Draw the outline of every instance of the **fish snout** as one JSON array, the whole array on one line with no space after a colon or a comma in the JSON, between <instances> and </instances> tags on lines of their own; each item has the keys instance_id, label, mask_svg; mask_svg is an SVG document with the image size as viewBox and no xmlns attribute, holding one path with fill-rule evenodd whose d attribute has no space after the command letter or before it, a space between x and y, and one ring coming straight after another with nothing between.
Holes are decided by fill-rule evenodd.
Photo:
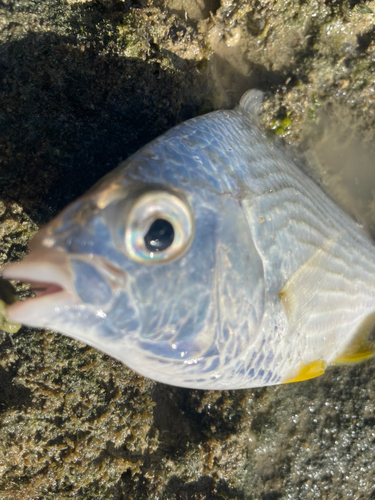
<instances>
[{"instance_id":1,"label":"fish snout","mask_svg":"<svg viewBox=\"0 0 375 500\"><path fill-rule=\"evenodd\" d=\"M30 283L35 296L8 306L7 313L10 320L30 326L37 327L48 326L50 319L60 311L89 306L102 309L109 307L118 288L124 288L126 280L125 272L111 265L103 258L91 255L70 255L61 249L46 249L38 250L34 249L21 262L11 263L7 265L2 274L5 279L14 280Z\"/></svg>"},{"instance_id":2,"label":"fish snout","mask_svg":"<svg viewBox=\"0 0 375 500\"><path fill-rule=\"evenodd\" d=\"M30 326L44 326L43 319L46 315L46 311L59 305L72 304L74 301L74 294L71 277L68 264L68 257L64 252L56 250L44 250L38 251L34 250L20 262L11 263L6 266L1 276L6 279L19 281L30 283L35 296L22 301L15 302L7 308L7 316L13 321Z\"/></svg>"}]
</instances>

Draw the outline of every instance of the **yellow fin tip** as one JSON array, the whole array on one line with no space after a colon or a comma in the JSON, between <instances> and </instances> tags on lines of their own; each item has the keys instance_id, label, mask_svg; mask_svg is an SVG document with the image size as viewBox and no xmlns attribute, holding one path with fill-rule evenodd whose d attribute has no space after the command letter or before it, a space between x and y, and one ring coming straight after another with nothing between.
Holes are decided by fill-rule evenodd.
<instances>
[{"instance_id":1,"label":"yellow fin tip","mask_svg":"<svg viewBox=\"0 0 375 500\"><path fill-rule=\"evenodd\" d=\"M319 376L324 373L326 367L326 363L322 360L318 360L308 364L302 365L297 375L283 382L284 383L291 383L298 382L311 379Z\"/></svg>"}]
</instances>

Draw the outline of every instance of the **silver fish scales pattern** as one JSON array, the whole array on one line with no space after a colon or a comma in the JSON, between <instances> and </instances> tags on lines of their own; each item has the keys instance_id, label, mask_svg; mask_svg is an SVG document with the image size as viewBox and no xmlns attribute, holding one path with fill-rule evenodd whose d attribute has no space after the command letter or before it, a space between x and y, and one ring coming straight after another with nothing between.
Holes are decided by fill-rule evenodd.
<instances>
[{"instance_id":1,"label":"silver fish scales pattern","mask_svg":"<svg viewBox=\"0 0 375 500\"><path fill-rule=\"evenodd\" d=\"M141 374L168 384L201 389L230 389L263 386L308 379L320 375L330 363L356 361L371 356L373 349L365 340L375 321L375 252L372 242L342 210L334 203L294 164L293 160L259 131L252 115L260 94L250 90L235 110L214 112L182 123L146 146L101 180L92 190L68 207L38 233L30 245L31 252L22 262L10 264L4 271L4 277L32 282L37 297L10 306L7 313L11 319L31 326L47 327L89 344L118 359Z\"/></svg>"}]
</instances>

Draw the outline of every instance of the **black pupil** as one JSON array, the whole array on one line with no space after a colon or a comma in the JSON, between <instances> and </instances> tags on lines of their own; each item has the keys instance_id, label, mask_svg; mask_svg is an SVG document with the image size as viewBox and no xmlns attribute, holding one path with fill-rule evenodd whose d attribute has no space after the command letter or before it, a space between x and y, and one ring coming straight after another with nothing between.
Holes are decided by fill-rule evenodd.
<instances>
[{"instance_id":1,"label":"black pupil","mask_svg":"<svg viewBox=\"0 0 375 500\"><path fill-rule=\"evenodd\" d=\"M173 243L174 235L174 230L172 224L166 220L162 219L158 219L153 222L144 238L145 245L147 249L151 252L158 252L166 250Z\"/></svg>"}]
</instances>

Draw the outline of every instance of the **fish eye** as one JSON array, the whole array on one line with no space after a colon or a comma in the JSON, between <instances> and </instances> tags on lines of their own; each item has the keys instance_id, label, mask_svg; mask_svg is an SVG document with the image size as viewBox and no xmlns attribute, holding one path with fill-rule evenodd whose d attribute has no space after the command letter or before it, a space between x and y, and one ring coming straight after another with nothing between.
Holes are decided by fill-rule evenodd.
<instances>
[{"instance_id":1,"label":"fish eye","mask_svg":"<svg viewBox=\"0 0 375 500\"><path fill-rule=\"evenodd\" d=\"M147 249L151 252L157 252L165 250L172 245L174 238L174 230L172 224L168 221L164 219L156 219L151 225L149 230L144 238L145 245Z\"/></svg>"},{"instance_id":2,"label":"fish eye","mask_svg":"<svg viewBox=\"0 0 375 500\"><path fill-rule=\"evenodd\" d=\"M193 239L194 225L192 214L188 203L178 196L167 191L155 190L140 195L133 203L127 215L125 234L125 248L129 257L137 262L150 263L172 261L182 256L188 249Z\"/></svg>"}]
</instances>

